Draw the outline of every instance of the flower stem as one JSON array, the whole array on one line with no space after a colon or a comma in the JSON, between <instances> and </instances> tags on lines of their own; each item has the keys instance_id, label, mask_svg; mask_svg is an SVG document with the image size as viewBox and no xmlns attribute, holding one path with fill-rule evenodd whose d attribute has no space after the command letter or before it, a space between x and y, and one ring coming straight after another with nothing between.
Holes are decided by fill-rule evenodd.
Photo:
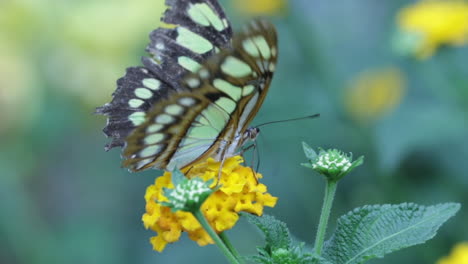
<instances>
[{"instance_id":1,"label":"flower stem","mask_svg":"<svg viewBox=\"0 0 468 264\"><path fill-rule=\"evenodd\" d=\"M322 251L324 241L327 227L330 214L337 186L337 181L333 180L327 179L326 189L325 190L324 199L318 228L315 243L315 252L317 256L320 256Z\"/></svg>"},{"instance_id":2,"label":"flower stem","mask_svg":"<svg viewBox=\"0 0 468 264\"><path fill-rule=\"evenodd\" d=\"M214 241L218 247L221 251L231 263L236 264L241 264L240 260L237 259L234 255L229 249L223 241L213 229L209 224L208 222L200 210L195 210L194 215L201 225Z\"/></svg>"},{"instance_id":3,"label":"flower stem","mask_svg":"<svg viewBox=\"0 0 468 264\"><path fill-rule=\"evenodd\" d=\"M230 241L225 233L226 232L221 232L219 235L221 239L233 255L239 260L243 259L242 258L238 252L234 247Z\"/></svg>"}]
</instances>

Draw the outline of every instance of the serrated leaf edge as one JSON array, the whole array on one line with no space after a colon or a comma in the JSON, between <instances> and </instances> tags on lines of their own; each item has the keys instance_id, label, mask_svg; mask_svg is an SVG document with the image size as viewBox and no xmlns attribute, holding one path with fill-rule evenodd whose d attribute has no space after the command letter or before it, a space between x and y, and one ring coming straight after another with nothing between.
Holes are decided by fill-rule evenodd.
<instances>
[{"instance_id":1,"label":"serrated leaf edge","mask_svg":"<svg viewBox=\"0 0 468 264\"><path fill-rule=\"evenodd\" d=\"M407 231L408 230L415 227L420 225L428 221L433 219L433 217L429 217L427 218L426 218L422 221L416 224L402 230L382 240L381 240L373 245L366 248L357 254L352 258L348 260L348 261L344 263L347 264L351 263L360 256L361 256L367 251L375 247L383 242L387 241L387 240ZM456 207L452 209L457 209L449 216L447 216L447 220L448 219L452 216L460 209L460 205L456 203L447 203L443 204L440 204L426 207L426 209L432 207L434 207L444 205ZM425 241L426 241L432 238L436 235L435 231L434 234L426 240ZM424 240L423 242L419 243L413 245L424 243ZM443 224L442 222L439 226ZM444 209L448 209L450 208L446 208Z\"/></svg>"}]
</instances>

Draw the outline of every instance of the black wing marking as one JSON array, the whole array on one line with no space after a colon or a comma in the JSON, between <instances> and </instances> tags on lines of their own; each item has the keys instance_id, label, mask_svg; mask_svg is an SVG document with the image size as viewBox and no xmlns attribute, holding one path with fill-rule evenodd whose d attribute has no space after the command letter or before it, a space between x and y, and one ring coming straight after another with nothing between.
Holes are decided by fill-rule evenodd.
<instances>
[{"instance_id":1,"label":"black wing marking","mask_svg":"<svg viewBox=\"0 0 468 264\"><path fill-rule=\"evenodd\" d=\"M143 63L150 71L171 73L166 75L164 80L178 90L184 89L180 84L180 79L190 72L178 64L177 58L181 56L186 56L194 60L199 63L202 63L217 52L218 49L231 47L232 31L231 26L224 12L219 4L214 0L166 0L166 3L169 7L160 21L176 26L173 28L159 28L150 33L151 42L146 49L152 57L145 57L141 59ZM222 21L225 21L226 25L222 31L218 31L212 26L204 26L199 24L192 20L188 13L189 8L197 4L205 4L209 6ZM185 28L209 41L215 48L203 54L197 53L177 43L178 31L179 26Z\"/></svg>"},{"instance_id":2,"label":"black wing marking","mask_svg":"<svg viewBox=\"0 0 468 264\"><path fill-rule=\"evenodd\" d=\"M184 167L189 165L203 157L216 155L218 148L226 148L231 144L235 144L236 130L242 135L260 107L265 97L272 78L275 64L277 60L277 40L275 28L272 24L262 20L253 20L243 33L236 34L233 38L234 47L230 49L223 49L217 54L208 59L196 73L189 74L180 81L184 87L191 87L190 91L171 94L167 99L157 104L148 111L148 117L144 123L133 131L127 139L128 144L124 147L123 154L124 160L123 165L133 171L138 171L150 168L167 169L171 170L173 166ZM243 77L231 76L230 68L223 69L222 65L230 59L236 59L251 69ZM186 141L190 130L197 127L210 127L217 131L215 136L205 138L201 137ZM223 127L214 126L209 118L204 117L203 112L212 105L226 121ZM172 113L165 109L171 106L178 106L182 111ZM166 116L171 121L158 122L159 116ZM181 100L191 99L192 104L182 105ZM145 141L156 135L160 135L160 139ZM225 84L217 87L216 80L220 80ZM245 49L245 43L252 43L250 49ZM219 143L224 140L229 143L225 146ZM189 154L203 149L203 153ZM158 126L157 130L152 131L151 126ZM197 121L202 117L206 120L203 122ZM191 84L194 79L197 85ZM230 102L231 106L223 107ZM223 103L217 102L221 98ZM228 156L233 153L224 153Z\"/></svg>"},{"instance_id":3,"label":"black wing marking","mask_svg":"<svg viewBox=\"0 0 468 264\"><path fill-rule=\"evenodd\" d=\"M126 75L117 81L118 86L116 90L113 94L113 98L111 102L97 108L96 113L108 116L107 124L103 131L107 136L112 138L112 141L106 145L106 151L117 146L123 146L125 139L137 125L129 118L133 114L139 112L145 113L158 101L168 97L173 89L164 82L159 82L157 89L152 89L145 86L143 80L152 80L159 81L156 75L143 67L132 67L127 69ZM136 89L143 89L147 94L151 93L151 96L147 98L138 97L136 93ZM131 104L132 99L140 101L134 101L133 108Z\"/></svg>"},{"instance_id":4,"label":"black wing marking","mask_svg":"<svg viewBox=\"0 0 468 264\"><path fill-rule=\"evenodd\" d=\"M146 49L151 57L143 57L142 61L145 67L134 67L128 68L125 75L117 81L117 88L113 95L112 101L96 109L96 113L108 116L107 124L103 131L112 141L106 145L106 150L119 146L123 146L128 135L137 127L139 122L134 121L145 117L148 110L159 101L164 100L172 93L179 91L187 91L187 87L181 85L180 79L189 72L177 62L178 57L186 56L201 64L209 57L215 53L216 49L211 50L205 54L198 54L177 43L178 32L177 27L182 26L212 42L214 47L229 47L232 36L232 29L222 9L216 0L165 0L169 8L161 19L164 23L176 25L175 28L158 28L149 35L151 40ZM187 9L190 5L202 3L208 5L226 24L225 30L219 31L209 26L202 26L194 22L187 13ZM148 88L141 84L146 79L156 79L160 84L157 90L149 89L151 96L147 98L138 97L135 93L138 88ZM144 102L136 107L130 107L131 99L141 100ZM132 121L131 116L141 114L141 116ZM162 43L164 48L160 49Z\"/></svg>"}]
</instances>

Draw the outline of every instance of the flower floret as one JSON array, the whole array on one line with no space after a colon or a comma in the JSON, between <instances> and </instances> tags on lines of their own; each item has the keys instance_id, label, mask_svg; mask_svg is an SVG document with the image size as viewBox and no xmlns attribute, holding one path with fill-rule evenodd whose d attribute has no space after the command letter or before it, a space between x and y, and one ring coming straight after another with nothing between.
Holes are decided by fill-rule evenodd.
<instances>
[{"instance_id":1,"label":"flower floret","mask_svg":"<svg viewBox=\"0 0 468 264\"><path fill-rule=\"evenodd\" d=\"M267 187L257 181L262 177L250 168L241 166L243 159L239 155L225 160L220 171L221 163L210 158L185 170L186 174L184 179L176 185L171 179L173 173L167 172L162 176L156 179L155 184L147 188L145 197L146 203L146 212L142 218L145 228L153 229L158 235L150 240L155 251L163 251L167 244L178 240L182 232L188 233L190 239L194 240L201 246L213 243L212 239L205 231L192 213L179 210L201 205L200 210L214 230L218 233L232 228L239 219L238 213L242 211L262 215L264 206L274 207L278 199L267 193ZM174 213L174 208L179 209Z\"/></svg>"}]
</instances>

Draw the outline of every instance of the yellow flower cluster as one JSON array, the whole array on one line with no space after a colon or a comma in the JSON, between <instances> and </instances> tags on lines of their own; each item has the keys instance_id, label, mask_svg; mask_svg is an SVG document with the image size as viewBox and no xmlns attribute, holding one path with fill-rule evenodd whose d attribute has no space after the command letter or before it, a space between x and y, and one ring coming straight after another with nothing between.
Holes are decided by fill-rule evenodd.
<instances>
[{"instance_id":1,"label":"yellow flower cluster","mask_svg":"<svg viewBox=\"0 0 468 264\"><path fill-rule=\"evenodd\" d=\"M373 121L392 110L401 102L405 89L405 79L402 72L395 68L385 68L365 72L357 76L352 82L350 86L345 92L346 108L351 117L358 121L364 122Z\"/></svg>"},{"instance_id":2,"label":"yellow flower cluster","mask_svg":"<svg viewBox=\"0 0 468 264\"><path fill-rule=\"evenodd\" d=\"M287 2L286 0L233 0L235 7L240 11L245 14L256 16L254 15L273 15L281 12L285 9Z\"/></svg>"},{"instance_id":3,"label":"yellow flower cluster","mask_svg":"<svg viewBox=\"0 0 468 264\"><path fill-rule=\"evenodd\" d=\"M441 259L436 263L438 264L467 264L468 262L468 242L464 242L457 245L456 245L449 256Z\"/></svg>"},{"instance_id":4,"label":"yellow flower cluster","mask_svg":"<svg viewBox=\"0 0 468 264\"><path fill-rule=\"evenodd\" d=\"M398 24L403 33L409 35L413 35L417 40L414 50L416 56L420 58L426 58L432 55L439 46L444 45L465 45L468 41L468 2L457 0L428 0L422 1L402 9L398 15Z\"/></svg>"},{"instance_id":5,"label":"yellow flower cluster","mask_svg":"<svg viewBox=\"0 0 468 264\"><path fill-rule=\"evenodd\" d=\"M239 155L225 160L218 183L220 163L211 158L183 171L188 178L201 177L205 182L214 178L213 188L217 185L222 187L212 194L204 203L200 210L217 233L233 228L239 217L238 213L242 211L258 215L262 215L264 206L274 207L278 199L268 194L266 186L257 182L262 175L254 172L251 168L242 166L243 159ZM165 172L163 176L156 179L155 184L148 187L145 195L146 205L146 212L142 218L145 228L150 228L158 234L150 240L155 251L163 251L167 244L177 241L183 231L187 232L190 238L202 246L214 243L210 237L191 213L179 211L174 213L167 207L163 206L155 201L168 201L163 192L163 188L174 188L171 179L171 173Z\"/></svg>"}]
</instances>

